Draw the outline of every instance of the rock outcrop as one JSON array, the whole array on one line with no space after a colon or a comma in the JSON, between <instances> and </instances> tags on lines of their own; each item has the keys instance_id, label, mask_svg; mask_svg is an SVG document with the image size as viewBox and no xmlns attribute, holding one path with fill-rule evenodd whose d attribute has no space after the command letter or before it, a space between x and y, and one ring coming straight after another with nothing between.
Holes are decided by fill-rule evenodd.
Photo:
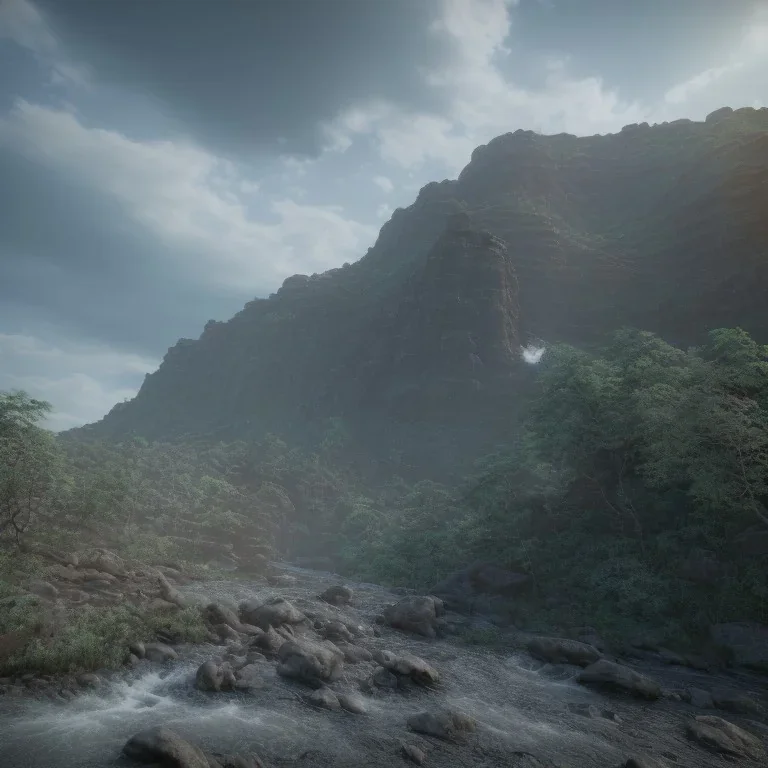
<instances>
[{"instance_id":1,"label":"rock outcrop","mask_svg":"<svg viewBox=\"0 0 768 768\"><path fill-rule=\"evenodd\" d=\"M396 210L371 249L359 261L321 274L292 276L273 296L253 300L228 321L208 323L198 340L182 339L168 351L158 371L148 375L135 399L118 405L101 421L72 434L119 438L133 431L153 440L215 433L219 440L272 431L293 441L319 434L328 417L342 417L360 446L376 461L387 462L395 449L403 466L448 473L489 450L515 419L515 406L529 376L520 360L520 345L536 339L588 342L623 325L642 327L682 344L698 342L708 328L741 326L758 338L768 337L762 286L768 282L768 231L764 215L768 182L768 109L724 109L713 112L706 120L636 125L606 137L544 136L521 130L501 136L478 148L457 180L427 184L410 207Z\"/></svg>"}]
</instances>

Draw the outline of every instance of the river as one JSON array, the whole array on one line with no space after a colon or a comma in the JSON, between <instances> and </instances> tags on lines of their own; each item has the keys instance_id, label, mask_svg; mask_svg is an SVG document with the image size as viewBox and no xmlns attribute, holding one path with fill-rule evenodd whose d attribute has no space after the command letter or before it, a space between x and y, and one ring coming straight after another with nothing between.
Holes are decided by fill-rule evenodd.
<instances>
[{"instance_id":1,"label":"river","mask_svg":"<svg viewBox=\"0 0 768 768\"><path fill-rule=\"evenodd\" d=\"M428 754L426 765L449 768L510 766L524 768L617 768L633 755L652 755L664 765L688 768L734 765L730 761L704 750L685 737L685 720L702 712L678 701L639 702L621 697L607 697L575 683L575 668L542 664L521 653L491 652L454 639L426 640L384 628L378 638L371 631L375 615L398 598L382 586L350 583L356 595L352 607L337 609L322 605L315 597L325 587L340 581L330 574L291 569L297 583L277 588L242 581L197 583L182 590L235 604L246 597L282 595L302 610L330 612L369 629L361 646L410 652L423 657L439 670L443 681L438 689L363 694L368 712L362 715L313 709L301 699L305 689L276 675L274 663L264 664L265 687L252 693L201 693L193 687L196 666L222 650L213 646L183 649L182 660L171 665L143 665L97 690L66 704L25 699L0 699L0 767L5 768L103 768L130 765L121 755L121 747L136 731L163 724L208 750L227 753L255 751L271 766L354 768L405 765L399 753L402 742L420 745ZM459 709L476 719L480 727L464 744L445 743L408 732L405 719L412 713L446 706ZM713 687L713 676L691 670L659 666L642 670L657 677L667 687ZM367 665L346 665L344 678L333 686L337 691L360 691L359 681L371 671ZM767 732L763 720L729 715L729 719L765 739ZM742 758L740 766L758 765ZM728 685L743 683L729 678Z\"/></svg>"}]
</instances>

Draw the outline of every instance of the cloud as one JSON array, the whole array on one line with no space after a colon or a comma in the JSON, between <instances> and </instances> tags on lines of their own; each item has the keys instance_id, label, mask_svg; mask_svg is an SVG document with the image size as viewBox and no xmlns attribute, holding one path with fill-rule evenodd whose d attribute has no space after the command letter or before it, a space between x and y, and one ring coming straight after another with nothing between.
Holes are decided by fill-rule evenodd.
<instances>
[{"instance_id":1,"label":"cloud","mask_svg":"<svg viewBox=\"0 0 768 768\"><path fill-rule=\"evenodd\" d=\"M11 40L34 55L40 63L48 68L51 81L56 84L70 84L85 85L89 82L89 73L83 65L68 61L60 45L43 16L33 4L27 0L4 0L0 5L0 40L5 39Z\"/></svg>"},{"instance_id":2,"label":"cloud","mask_svg":"<svg viewBox=\"0 0 768 768\"><path fill-rule=\"evenodd\" d=\"M67 50L75 50L105 84L149 95L200 142L220 154L258 150L272 153L277 150L300 155L317 155L323 142L318 125L332 118L346 104L370 94L407 107L425 103L432 97L428 88L412 75L415 68L438 65L446 55L439 40L430 38L427 30L435 14L435 3L400 0L373 2L346 0L255 2L203 3L185 3L181 15L179 0L152 0L148 2L96 2L90 0L34 0Z\"/></svg>"},{"instance_id":3,"label":"cloud","mask_svg":"<svg viewBox=\"0 0 768 768\"><path fill-rule=\"evenodd\" d=\"M755 95L760 91L764 94L765 73L768 69L768 5L758 7L743 27L737 44L722 63L708 68L673 86L666 91L664 98L666 104L704 112L729 104L740 106L761 100Z\"/></svg>"},{"instance_id":4,"label":"cloud","mask_svg":"<svg viewBox=\"0 0 768 768\"><path fill-rule=\"evenodd\" d=\"M394 188L394 184L388 177L382 176L375 176L373 179L373 183L386 193L392 192Z\"/></svg>"},{"instance_id":5,"label":"cloud","mask_svg":"<svg viewBox=\"0 0 768 768\"><path fill-rule=\"evenodd\" d=\"M287 199L271 199L265 212L273 221L261 220L251 204L252 192L259 180L245 178L234 164L185 141L135 141L120 133L85 126L74 113L19 101L9 115L0 121L0 142L39 164L46 165L117 201L129 217L161 239L182 262L178 266L207 282L243 292L262 290L265 285L276 286L286 276L294 272L321 271L346 260L356 260L375 236L375 229L347 218L340 207L303 205Z\"/></svg>"},{"instance_id":6,"label":"cloud","mask_svg":"<svg viewBox=\"0 0 768 768\"><path fill-rule=\"evenodd\" d=\"M0 391L23 389L33 396L51 402L54 408L46 426L57 431L99 419L116 403L135 395L145 374L156 369L160 361L134 354L117 352L107 346L67 341L46 341L33 335L0 333Z\"/></svg>"},{"instance_id":7,"label":"cloud","mask_svg":"<svg viewBox=\"0 0 768 768\"><path fill-rule=\"evenodd\" d=\"M499 63L507 56L512 19L510 13L517 4L514 0L441 0L442 12L430 27L432 35L450 48L452 54L442 67L422 70L423 82L438 95L437 102L447 104L445 111L409 110L379 99L357 104L341 112L325 128L328 151L346 151L358 138L372 137L382 160L411 170L433 161L456 173L467 163L472 150L499 134L522 127L555 133L565 131L583 135L614 131L626 124L644 119L646 112L638 104L623 101L597 77L572 78L568 72L567 59L548 60L542 86L535 89L516 84L504 75Z\"/></svg>"}]
</instances>

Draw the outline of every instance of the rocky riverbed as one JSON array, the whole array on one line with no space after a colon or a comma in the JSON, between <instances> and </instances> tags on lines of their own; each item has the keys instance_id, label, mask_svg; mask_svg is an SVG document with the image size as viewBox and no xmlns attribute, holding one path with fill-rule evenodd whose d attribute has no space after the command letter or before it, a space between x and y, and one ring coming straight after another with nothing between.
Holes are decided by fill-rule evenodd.
<instances>
[{"instance_id":1,"label":"rocky riverbed","mask_svg":"<svg viewBox=\"0 0 768 768\"><path fill-rule=\"evenodd\" d=\"M536 641L510 633L510 650L493 650L463 643L462 634L474 622L455 614L445 614L432 599L405 598L377 585L349 584L351 596L340 589L321 600L318 595L343 583L331 574L286 568L274 583L233 581L194 583L178 588L183 596L204 596L219 605L221 644L174 648L177 660L153 661L145 658L131 668L93 680L93 686L67 702L10 695L0 696L0 764L5 768L83 768L140 765L172 765L181 768L283 766L356 768L416 764L439 767L582 768L748 766L766 766L766 680L746 673L698 671L652 658L631 661L604 656L587 645L558 640Z\"/></svg>"}]
</instances>

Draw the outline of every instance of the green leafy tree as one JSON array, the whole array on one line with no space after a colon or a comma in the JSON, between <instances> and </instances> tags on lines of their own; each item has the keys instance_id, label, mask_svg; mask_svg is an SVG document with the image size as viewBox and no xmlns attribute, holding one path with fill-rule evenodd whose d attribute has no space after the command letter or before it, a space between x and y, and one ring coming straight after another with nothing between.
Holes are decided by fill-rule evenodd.
<instances>
[{"instance_id":1,"label":"green leafy tree","mask_svg":"<svg viewBox=\"0 0 768 768\"><path fill-rule=\"evenodd\" d=\"M31 398L24 392L0 393L0 537L10 537L19 544L21 538L52 505L59 485L60 456L53 435L38 425L50 410L50 405L43 401Z\"/></svg>"}]
</instances>

